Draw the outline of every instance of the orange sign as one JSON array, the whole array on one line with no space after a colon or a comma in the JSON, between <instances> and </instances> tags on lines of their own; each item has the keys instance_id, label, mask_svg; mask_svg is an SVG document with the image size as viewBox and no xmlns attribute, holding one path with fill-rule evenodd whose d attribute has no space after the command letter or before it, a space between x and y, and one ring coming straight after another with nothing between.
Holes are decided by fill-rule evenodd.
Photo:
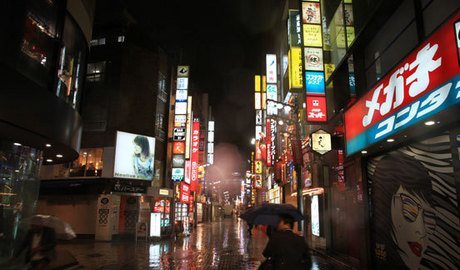
<instances>
[{"instance_id":1,"label":"orange sign","mask_svg":"<svg viewBox=\"0 0 460 270\"><path fill-rule=\"evenodd\" d=\"M173 142L173 154L184 154L185 152L185 142L181 141L175 141L177 142Z\"/></svg>"}]
</instances>

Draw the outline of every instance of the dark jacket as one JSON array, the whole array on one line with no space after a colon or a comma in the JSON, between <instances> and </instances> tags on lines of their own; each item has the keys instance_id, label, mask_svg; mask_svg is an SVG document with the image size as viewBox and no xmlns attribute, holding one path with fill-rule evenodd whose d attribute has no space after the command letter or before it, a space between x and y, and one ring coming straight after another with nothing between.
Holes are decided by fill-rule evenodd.
<instances>
[{"instance_id":1,"label":"dark jacket","mask_svg":"<svg viewBox=\"0 0 460 270\"><path fill-rule=\"evenodd\" d=\"M39 244L40 252L46 259L51 260L55 259L56 235L55 230L47 227L43 227L41 239ZM33 231L29 231L26 236L24 240L16 251L14 256L17 256L25 250L26 254L25 255L26 262L30 261L33 255L31 252L32 244L34 233Z\"/></svg>"},{"instance_id":2,"label":"dark jacket","mask_svg":"<svg viewBox=\"0 0 460 270\"><path fill-rule=\"evenodd\" d=\"M310 269L311 265L311 259L309 253L308 247L304 239L300 236L295 234L289 230L278 232L274 231L271 236L263 253L266 258L271 258L274 262L275 269L285 270L284 269L290 270L301 269Z\"/></svg>"}]
</instances>

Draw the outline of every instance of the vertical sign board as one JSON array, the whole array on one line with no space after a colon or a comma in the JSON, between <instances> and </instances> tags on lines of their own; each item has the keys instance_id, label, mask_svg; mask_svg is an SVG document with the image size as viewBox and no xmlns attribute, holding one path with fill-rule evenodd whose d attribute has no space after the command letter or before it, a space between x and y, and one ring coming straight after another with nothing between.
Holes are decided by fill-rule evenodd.
<instances>
[{"instance_id":1,"label":"vertical sign board","mask_svg":"<svg viewBox=\"0 0 460 270\"><path fill-rule=\"evenodd\" d=\"M188 204L190 201L190 186L187 184L183 182L181 182L180 185L180 196L179 201L182 203Z\"/></svg>"},{"instance_id":2,"label":"vertical sign board","mask_svg":"<svg viewBox=\"0 0 460 270\"><path fill-rule=\"evenodd\" d=\"M191 141L192 119L193 115L192 110L192 96L189 96L188 99L187 119L186 129L185 148L185 157L186 159L190 159Z\"/></svg>"},{"instance_id":3,"label":"vertical sign board","mask_svg":"<svg viewBox=\"0 0 460 270\"><path fill-rule=\"evenodd\" d=\"M323 46L321 6L320 1L301 1L302 11L301 13L303 26L303 61L305 70L303 72L305 84L306 98L307 121L312 122L327 122L327 101L325 97L325 80L324 67Z\"/></svg>"},{"instance_id":4,"label":"vertical sign board","mask_svg":"<svg viewBox=\"0 0 460 270\"><path fill-rule=\"evenodd\" d=\"M266 57L266 83L269 84L276 84L277 82L277 58L275 54L267 54Z\"/></svg>"},{"instance_id":5,"label":"vertical sign board","mask_svg":"<svg viewBox=\"0 0 460 270\"><path fill-rule=\"evenodd\" d=\"M191 111L191 104L189 104L188 89L190 71L189 66L177 66L177 84L175 106L175 112L173 136L173 142L172 146L174 155L173 155L171 176L173 181L183 181L185 177L185 162L178 163L178 157L182 156L183 157L188 155L187 124L188 119L187 114L190 109Z\"/></svg>"},{"instance_id":6,"label":"vertical sign board","mask_svg":"<svg viewBox=\"0 0 460 270\"><path fill-rule=\"evenodd\" d=\"M265 136L266 144L266 149L267 153L266 162L267 166L272 166L272 151L271 153L272 147L271 148L272 142L272 140L271 135L272 137L271 126L271 121L272 120L268 119L266 121L266 138Z\"/></svg>"},{"instance_id":7,"label":"vertical sign board","mask_svg":"<svg viewBox=\"0 0 460 270\"><path fill-rule=\"evenodd\" d=\"M424 120L434 116L440 112L456 106L460 103L460 74L458 40L457 32L454 26L456 21L460 20L460 12L456 14L402 61L382 79L367 93L345 112L346 142L347 155L350 155Z\"/></svg>"},{"instance_id":8,"label":"vertical sign board","mask_svg":"<svg viewBox=\"0 0 460 270\"><path fill-rule=\"evenodd\" d=\"M192 140L191 151L191 177L190 190L192 191L196 191L197 186L198 182L198 165L199 153L200 123L198 118L193 119L192 136L191 142Z\"/></svg>"},{"instance_id":9,"label":"vertical sign board","mask_svg":"<svg viewBox=\"0 0 460 270\"><path fill-rule=\"evenodd\" d=\"M98 201L96 217L96 226L95 239L101 241L110 241L112 240L111 213L111 195L101 195L98 197Z\"/></svg>"},{"instance_id":10,"label":"vertical sign board","mask_svg":"<svg viewBox=\"0 0 460 270\"><path fill-rule=\"evenodd\" d=\"M214 140L215 126L215 122L213 121L208 121L208 151L207 162L212 165L214 162ZM209 147L210 145L211 147L211 148Z\"/></svg>"}]
</instances>

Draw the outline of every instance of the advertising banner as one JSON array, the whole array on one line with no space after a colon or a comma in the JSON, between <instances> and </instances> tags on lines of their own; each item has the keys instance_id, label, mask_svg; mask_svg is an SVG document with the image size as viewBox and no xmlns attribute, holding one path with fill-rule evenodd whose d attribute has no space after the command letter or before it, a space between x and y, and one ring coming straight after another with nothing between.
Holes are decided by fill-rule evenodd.
<instances>
[{"instance_id":1,"label":"advertising banner","mask_svg":"<svg viewBox=\"0 0 460 270\"><path fill-rule=\"evenodd\" d=\"M193 121L191 147L191 175L190 190L192 191L196 191L198 183L198 165L199 153L199 142L200 124L199 119L195 118Z\"/></svg>"},{"instance_id":2,"label":"advertising banner","mask_svg":"<svg viewBox=\"0 0 460 270\"><path fill-rule=\"evenodd\" d=\"M191 182L191 162L190 160L186 160L185 163L184 178L184 182L188 184L192 183Z\"/></svg>"},{"instance_id":3,"label":"advertising banner","mask_svg":"<svg viewBox=\"0 0 460 270\"><path fill-rule=\"evenodd\" d=\"M184 182L181 182L180 185L180 202L183 203L188 204L190 201L190 186Z\"/></svg>"},{"instance_id":4,"label":"advertising banner","mask_svg":"<svg viewBox=\"0 0 460 270\"><path fill-rule=\"evenodd\" d=\"M323 122L327 121L327 108L326 99L323 95L323 97L319 96L307 96L306 99L307 121L316 122Z\"/></svg>"},{"instance_id":5,"label":"advertising banner","mask_svg":"<svg viewBox=\"0 0 460 270\"><path fill-rule=\"evenodd\" d=\"M266 57L266 83L269 84L276 84L277 82L277 59L275 54L267 54Z\"/></svg>"},{"instance_id":6,"label":"advertising banner","mask_svg":"<svg viewBox=\"0 0 460 270\"><path fill-rule=\"evenodd\" d=\"M306 71L305 73L305 77L306 91L307 95L312 95L310 94L319 95L325 95L325 81L324 74L323 72L313 71Z\"/></svg>"},{"instance_id":7,"label":"advertising banner","mask_svg":"<svg viewBox=\"0 0 460 270\"><path fill-rule=\"evenodd\" d=\"M272 155L271 151L272 149L271 147L272 141L271 134L272 136L271 127L271 121L272 120L268 119L266 121L266 135L265 140L267 155L266 159L266 163L268 167L272 166Z\"/></svg>"},{"instance_id":8,"label":"advertising banner","mask_svg":"<svg viewBox=\"0 0 460 270\"><path fill-rule=\"evenodd\" d=\"M278 96L277 85L275 84L268 84L267 87L267 99L276 101L278 100ZM268 102L267 105L267 115L275 115L279 112L278 111L276 103L272 102ZM256 121L258 116L256 113Z\"/></svg>"},{"instance_id":9,"label":"advertising banner","mask_svg":"<svg viewBox=\"0 0 460 270\"><path fill-rule=\"evenodd\" d=\"M175 181L183 181L184 179L184 168L172 168L172 180Z\"/></svg>"},{"instance_id":10,"label":"advertising banner","mask_svg":"<svg viewBox=\"0 0 460 270\"><path fill-rule=\"evenodd\" d=\"M294 47L302 47L302 41L301 37L302 25L299 10L289 10L288 32L289 36L288 43L289 41L289 46Z\"/></svg>"},{"instance_id":11,"label":"advertising banner","mask_svg":"<svg viewBox=\"0 0 460 270\"><path fill-rule=\"evenodd\" d=\"M308 70L319 71L323 71L324 67L323 58L323 50L320 48L315 48L305 47L304 49L305 65L305 69Z\"/></svg>"},{"instance_id":12,"label":"advertising banner","mask_svg":"<svg viewBox=\"0 0 460 270\"><path fill-rule=\"evenodd\" d=\"M173 154L184 154L185 152L185 142L181 141L176 141L174 142L173 143Z\"/></svg>"},{"instance_id":13,"label":"advertising banner","mask_svg":"<svg viewBox=\"0 0 460 270\"><path fill-rule=\"evenodd\" d=\"M322 32L321 25L305 24L303 26L303 32L304 46L313 47L322 47Z\"/></svg>"},{"instance_id":14,"label":"advertising banner","mask_svg":"<svg viewBox=\"0 0 460 270\"><path fill-rule=\"evenodd\" d=\"M317 3L311 2L303 2L302 5L303 24L321 24L321 20L320 3L316 2Z\"/></svg>"},{"instance_id":15,"label":"advertising banner","mask_svg":"<svg viewBox=\"0 0 460 270\"><path fill-rule=\"evenodd\" d=\"M155 145L155 138L147 136L118 131L117 130L115 152L114 173L114 177L147 180L153 180Z\"/></svg>"},{"instance_id":16,"label":"advertising banner","mask_svg":"<svg viewBox=\"0 0 460 270\"><path fill-rule=\"evenodd\" d=\"M411 53L383 78L345 113L346 139L347 155L351 155L372 144L382 140L440 112L460 103L460 74L459 59L454 24L456 20L460 19L460 15L458 12L454 17L441 27L423 43Z\"/></svg>"},{"instance_id":17,"label":"advertising banner","mask_svg":"<svg viewBox=\"0 0 460 270\"><path fill-rule=\"evenodd\" d=\"M289 88L292 89L298 89L303 87L303 74L302 69L303 71L302 62L302 49L300 48L293 47L289 50L288 54L289 58L289 63L288 67L289 71Z\"/></svg>"},{"instance_id":18,"label":"advertising banner","mask_svg":"<svg viewBox=\"0 0 460 270\"><path fill-rule=\"evenodd\" d=\"M460 244L457 240L460 231L459 214L457 204L459 194L456 185L455 166L452 157L453 137L448 133L439 132L435 136L422 141L415 142L377 157L368 159L366 171L369 185L372 216L370 230L372 245L369 249L376 269L458 269L459 261L459 253L451 251L460 250Z\"/></svg>"}]
</instances>

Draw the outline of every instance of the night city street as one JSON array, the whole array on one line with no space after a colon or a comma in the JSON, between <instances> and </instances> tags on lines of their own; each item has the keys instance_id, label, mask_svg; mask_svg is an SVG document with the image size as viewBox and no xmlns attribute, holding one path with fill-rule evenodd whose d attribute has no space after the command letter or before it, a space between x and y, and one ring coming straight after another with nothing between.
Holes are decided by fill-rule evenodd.
<instances>
[{"instance_id":1,"label":"night city street","mask_svg":"<svg viewBox=\"0 0 460 270\"><path fill-rule=\"evenodd\" d=\"M190 237L182 237L176 241L169 240L149 243L142 241L135 243L128 241L109 243L95 243L91 241L83 240L73 243L59 245L58 248L70 251L78 260L80 264L77 269L124 269L128 270L149 269L257 269L263 259L262 251L267 241L265 234L257 230L252 237L248 236L247 228L243 222L228 218L221 221L199 225ZM326 269L347 269L339 264L335 264L320 256L313 256L313 270Z\"/></svg>"},{"instance_id":2,"label":"night city street","mask_svg":"<svg viewBox=\"0 0 460 270\"><path fill-rule=\"evenodd\" d=\"M175 270L238 269L269 270L341 269L364 270L460 270L460 0L219 0L207 1L173 0L0 0L0 231L0 270L133 270L154 269Z\"/></svg>"}]
</instances>

